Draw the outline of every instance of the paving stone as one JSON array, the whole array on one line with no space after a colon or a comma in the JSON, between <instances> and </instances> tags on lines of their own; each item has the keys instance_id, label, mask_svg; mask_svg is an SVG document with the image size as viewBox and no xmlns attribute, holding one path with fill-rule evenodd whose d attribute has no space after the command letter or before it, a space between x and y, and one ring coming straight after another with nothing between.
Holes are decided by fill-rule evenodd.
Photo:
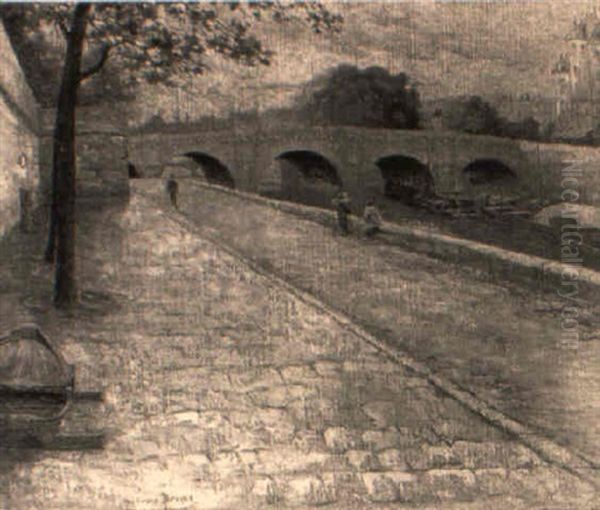
<instances>
[{"instance_id":1,"label":"paving stone","mask_svg":"<svg viewBox=\"0 0 600 510\"><path fill-rule=\"evenodd\" d=\"M326 446L332 451L336 453L343 453L348 450L355 448L357 443L353 433L345 427L331 427L324 431L324 438Z\"/></svg>"},{"instance_id":2,"label":"paving stone","mask_svg":"<svg viewBox=\"0 0 600 510\"><path fill-rule=\"evenodd\" d=\"M462 466L463 460L454 453L451 447L444 445L438 445L434 446L425 444L419 447L406 450L405 455L406 460L411 469L418 471L440 468L446 468L454 466Z\"/></svg>"},{"instance_id":3,"label":"paving stone","mask_svg":"<svg viewBox=\"0 0 600 510\"><path fill-rule=\"evenodd\" d=\"M561 476L551 476L552 470L546 467L540 467L531 469L508 469L507 483L516 493L520 494L523 498L531 500L538 500L545 497L550 500L556 497L560 498L567 487L561 483ZM572 484L575 480L572 477Z\"/></svg>"},{"instance_id":4,"label":"paving stone","mask_svg":"<svg viewBox=\"0 0 600 510\"><path fill-rule=\"evenodd\" d=\"M303 452L318 450L325 450L325 443L320 431L312 429L302 429L296 431L294 436L293 443L296 448Z\"/></svg>"},{"instance_id":5,"label":"paving stone","mask_svg":"<svg viewBox=\"0 0 600 510\"><path fill-rule=\"evenodd\" d=\"M476 478L473 472L469 470L457 469L433 469L426 472L421 479L429 491L438 498L443 501L454 500L460 501L471 500L475 498L477 493L476 482Z\"/></svg>"},{"instance_id":6,"label":"paving stone","mask_svg":"<svg viewBox=\"0 0 600 510\"><path fill-rule=\"evenodd\" d=\"M272 425L265 425L264 429L263 429L266 434L265 438L268 438L268 442L272 445L281 444L279 443L289 444L293 440L294 436L294 425L288 420Z\"/></svg>"},{"instance_id":7,"label":"paving stone","mask_svg":"<svg viewBox=\"0 0 600 510\"><path fill-rule=\"evenodd\" d=\"M357 471L376 471L381 469L382 465L376 455L367 450L350 450L346 452L346 458L350 465Z\"/></svg>"},{"instance_id":8,"label":"paving stone","mask_svg":"<svg viewBox=\"0 0 600 510\"><path fill-rule=\"evenodd\" d=\"M199 417L199 413L196 411L184 411L180 412L177 412L170 415L174 420L177 425L196 426L198 425L200 420Z\"/></svg>"},{"instance_id":9,"label":"paving stone","mask_svg":"<svg viewBox=\"0 0 600 510\"><path fill-rule=\"evenodd\" d=\"M257 473L264 474L290 473L297 472L311 472L327 461L330 457L329 453L321 452L301 452L291 446L282 446L275 449L266 449L257 451L257 461L254 468Z\"/></svg>"},{"instance_id":10,"label":"paving stone","mask_svg":"<svg viewBox=\"0 0 600 510\"><path fill-rule=\"evenodd\" d=\"M335 487L338 499L347 498L354 499L360 496L366 496L366 488L363 482L361 473L353 471L343 470L338 471L328 472L321 472L320 477L325 483ZM353 508L349 504L348 507Z\"/></svg>"},{"instance_id":11,"label":"paving stone","mask_svg":"<svg viewBox=\"0 0 600 510\"><path fill-rule=\"evenodd\" d=\"M318 375L322 377L332 377L334 378L339 376L342 366L340 362L322 360L314 363L314 368Z\"/></svg>"},{"instance_id":12,"label":"paving stone","mask_svg":"<svg viewBox=\"0 0 600 510\"><path fill-rule=\"evenodd\" d=\"M372 502L385 503L394 502L400 500L401 496L400 484L411 484L417 482L417 478L414 474L403 472L391 472L377 473L370 472L362 474L362 480L366 487L369 498Z\"/></svg>"},{"instance_id":13,"label":"paving stone","mask_svg":"<svg viewBox=\"0 0 600 510\"><path fill-rule=\"evenodd\" d=\"M249 450L271 447L278 442L271 432L262 426L262 428L252 429L239 429L235 437L230 438L230 442L221 448L224 449Z\"/></svg>"},{"instance_id":14,"label":"paving stone","mask_svg":"<svg viewBox=\"0 0 600 510\"><path fill-rule=\"evenodd\" d=\"M287 390L289 401L298 400L306 401L312 399L317 398L319 394L318 389L315 385L312 386L300 384L287 385Z\"/></svg>"},{"instance_id":15,"label":"paving stone","mask_svg":"<svg viewBox=\"0 0 600 510\"><path fill-rule=\"evenodd\" d=\"M487 469L478 469L474 471L477 482L477 488L480 493L489 496L495 496L503 494L506 489L508 471L504 468L491 468Z\"/></svg>"},{"instance_id":16,"label":"paving stone","mask_svg":"<svg viewBox=\"0 0 600 510\"><path fill-rule=\"evenodd\" d=\"M465 467L465 460L469 463L469 460L457 455L453 448L445 445L424 445L422 448L426 462L430 468L458 466Z\"/></svg>"},{"instance_id":17,"label":"paving stone","mask_svg":"<svg viewBox=\"0 0 600 510\"><path fill-rule=\"evenodd\" d=\"M516 442L506 444L496 444L496 451L499 451L504 459L506 467L510 469L523 469L532 468L544 464L537 454L525 446Z\"/></svg>"},{"instance_id":18,"label":"paving stone","mask_svg":"<svg viewBox=\"0 0 600 510\"><path fill-rule=\"evenodd\" d=\"M289 365L281 368L281 373L284 380L289 383L296 382L300 382L304 383L308 381L314 381L319 376L315 369L309 365Z\"/></svg>"},{"instance_id":19,"label":"paving stone","mask_svg":"<svg viewBox=\"0 0 600 510\"><path fill-rule=\"evenodd\" d=\"M283 381L278 371L272 368L258 368L248 369L238 372L230 374L230 383L232 388L238 388L244 391L248 391L260 389L266 389L281 385ZM243 366L243 362L239 362L237 366Z\"/></svg>"},{"instance_id":20,"label":"paving stone","mask_svg":"<svg viewBox=\"0 0 600 510\"><path fill-rule=\"evenodd\" d=\"M270 477L258 475L255 475L252 479L251 492L252 496L256 497L261 500L266 499L271 489L268 488L273 484L273 480Z\"/></svg>"},{"instance_id":21,"label":"paving stone","mask_svg":"<svg viewBox=\"0 0 600 510\"><path fill-rule=\"evenodd\" d=\"M380 452L377 457L382 467L387 470L400 471L404 471L408 470L408 465L405 457L405 452L394 448L390 448Z\"/></svg>"},{"instance_id":22,"label":"paving stone","mask_svg":"<svg viewBox=\"0 0 600 510\"><path fill-rule=\"evenodd\" d=\"M282 508L286 506L288 502L287 500L288 486L286 481L278 478L274 479L271 479L267 482L266 487L265 502L270 506L274 508Z\"/></svg>"},{"instance_id":23,"label":"paving stone","mask_svg":"<svg viewBox=\"0 0 600 510\"><path fill-rule=\"evenodd\" d=\"M313 507L326 505L335 502L337 499L335 485L326 483L322 480L314 476L305 476L301 477L295 477L288 480L288 489L286 493L287 502L301 504L307 504Z\"/></svg>"},{"instance_id":24,"label":"paving stone","mask_svg":"<svg viewBox=\"0 0 600 510\"><path fill-rule=\"evenodd\" d=\"M400 496L399 490L396 483L386 474L376 473L365 473L363 476L363 482L365 483L370 500L379 503L385 503L394 502L398 500Z\"/></svg>"},{"instance_id":25,"label":"paving stone","mask_svg":"<svg viewBox=\"0 0 600 510\"><path fill-rule=\"evenodd\" d=\"M215 455L215 459L212 459L209 468L210 472L218 475L221 479L233 476L241 476L246 472L247 467L241 460L237 453L233 452L226 452Z\"/></svg>"},{"instance_id":26,"label":"paving stone","mask_svg":"<svg viewBox=\"0 0 600 510\"><path fill-rule=\"evenodd\" d=\"M342 362L341 367L342 371L348 373L354 377L364 377L368 379L371 374L373 373L372 368L367 365L364 360L346 360Z\"/></svg>"},{"instance_id":27,"label":"paving stone","mask_svg":"<svg viewBox=\"0 0 600 510\"><path fill-rule=\"evenodd\" d=\"M373 402L369 402L362 407L364 413L372 420L374 427L383 429L395 425L396 419L396 410L394 404L388 401L377 401Z\"/></svg>"},{"instance_id":28,"label":"paving stone","mask_svg":"<svg viewBox=\"0 0 600 510\"><path fill-rule=\"evenodd\" d=\"M410 448L420 444L420 439L412 432L407 428L398 429L394 427L390 427L384 430L367 430L363 432L362 437L363 443L373 450L378 451L390 448L398 447L399 448Z\"/></svg>"},{"instance_id":29,"label":"paving stone","mask_svg":"<svg viewBox=\"0 0 600 510\"><path fill-rule=\"evenodd\" d=\"M285 408L290 400L286 385L281 385L272 388L251 392L249 396L256 405L261 407L280 408Z\"/></svg>"},{"instance_id":30,"label":"paving stone","mask_svg":"<svg viewBox=\"0 0 600 510\"><path fill-rule=\"evenodd\" d=\"M153 441L137 441L135 444L135 457L140 460L145 460L151 458L157 458L164 453L158 445Z\"/></svg>"},{"instance_id":31,"label":"paving stone","mask_svg":"<svg viewBox=\"0 0 600 510\"><path fill-rule=\"evenodd\" d=\"M288 408L296 422L306 428L313 428L326 427L340 421L339 419L338 406L336 402L329 399L317 398L306 400L297 400L290 403Z\"/></svg>"},{"instance_id":32,"label":"paving stone","mask_svg":"<svg viewBox=\"0 0 600 510\"><path fill-rule=\"evenodd\" d=\"M254 407L247 406L247 408L242 410L238 409L230 409L228 413L228 418L230 423L234 426L238 428L247 428L252 426L256 426L257 421L254 417L256 411Z\"/></svg>"}]
</instances>

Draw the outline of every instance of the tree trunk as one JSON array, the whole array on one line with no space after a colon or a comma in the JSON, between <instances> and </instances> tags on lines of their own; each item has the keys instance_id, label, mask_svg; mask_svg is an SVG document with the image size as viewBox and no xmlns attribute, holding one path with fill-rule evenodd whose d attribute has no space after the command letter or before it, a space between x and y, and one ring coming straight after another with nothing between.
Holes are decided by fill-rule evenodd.
<instances>
[{"instance_id":1,"label":"tree trunk","mask_svg":"<svg viewBox=\"0 0 600 510\"><path fill-rule=\"evenodd\" d=\"M58 153L56 135L53 141L53 163L52 170L51 193L51 203L48 238L44 258L46 262L53 264L55 260L57 228L57 212L58 202L56 194L57 186L57 176L58 164L56 160L56 156Z\"/></svg>"},{"instance_id":2,"label":"tree trunk","mask_svg":"<svg viewBox=\"0 0 600 510\"><path fill-rule=\"evenodd\" d=\"M76 232L75 215L76 184L75 179L76 170L75 147L75 114L80 78L82 54L87 22L87 17L91 4L76 4L74 11L73 20L67 38L66 54L62 80L59 94L54 135L53 173L55 177L53 194L56 234L55 306L62 308L68 307L77 301L77 289L75 273L75 236Z\"/></svg>"}]
</instances>

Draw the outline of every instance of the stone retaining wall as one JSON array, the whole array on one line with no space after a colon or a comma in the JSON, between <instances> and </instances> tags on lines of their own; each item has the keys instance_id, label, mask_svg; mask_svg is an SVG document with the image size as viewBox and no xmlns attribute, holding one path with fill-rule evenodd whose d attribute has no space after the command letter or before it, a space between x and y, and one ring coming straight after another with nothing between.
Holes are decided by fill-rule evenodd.
<instances>
[{"instance_id":1,"label":"stone retaining wall","mask_svg":"<svg viewBox=\"0 0 600 510\"><path fill-rule=\"evenodd\" d=\"M29 207L33 208L38 200L38 187L40 178L38 160L37 107L34 97L25 79L3 25L0 24L0 188L0 237L9 231L20 219L23 207L22 203L23 199L30 201Z\"/></svg>"}]
</instances>

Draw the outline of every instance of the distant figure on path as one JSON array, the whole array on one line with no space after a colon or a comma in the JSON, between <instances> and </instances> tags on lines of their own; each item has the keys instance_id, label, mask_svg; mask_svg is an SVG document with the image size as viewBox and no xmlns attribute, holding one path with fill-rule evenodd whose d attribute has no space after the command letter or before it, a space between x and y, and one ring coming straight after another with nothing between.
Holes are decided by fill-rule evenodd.
<instances>
[{"instance_id":1,"label":"distant figure on path","mask_svg":"<svg viewBox=\"0 0 600 510\"><path fill-rule=\"evenodd\" d=\"M130 179L138 178L142 177L141 176L134 164L133 165L130 161L128 164L128 175Z\"/></svg>"},{"instance_id":2,"label":"distant figure on path","mask_svg":"<svg viewBox=\"0 0 600 510\"><path fill-rule=\"evenodd\" d=\"M382 223L383 221L380 213L373 200L369 200L366 204L364 211L363 218L366 224L365 235L369 238L380 232Z\"/></svg>"},{"instance_id":3,"label":"distant figure on path","mask_svg":"<svg viewBox=\"0 0 600 510\"><path fill-rule=\"evenodd\" d=\"M176 180L172 177L170 177L167 182L166 187L171 203L175 209L178 209L178 184Z\"/></svg>"},{"instance_id":4,"label":"distant figure on path","mask_svg":"<svg viewBox=\"0 0 600 510\"><path fill-rule=\"evenodd\" d=\"M336 207L338 227L343 236L349 234L349 229L348 216L351 211L350 208L350 198L348 194L340 187L338 192L335 196L332 201L333 205Z\"/></svg>"}]
</instances>

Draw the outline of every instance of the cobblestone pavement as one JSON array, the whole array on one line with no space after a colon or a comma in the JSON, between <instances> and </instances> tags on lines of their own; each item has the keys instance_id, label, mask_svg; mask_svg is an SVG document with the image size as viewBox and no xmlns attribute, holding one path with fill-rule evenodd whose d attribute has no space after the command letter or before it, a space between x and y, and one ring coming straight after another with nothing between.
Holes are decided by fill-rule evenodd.
<instances>
[{"instance_id":1,"label":"cobblestone pavement","mask_svg":"<svg viewBox=\"0 0 600 510\"><path fill-rule=\"evenodd\" d=\"M472 391L513 418L531 425L559 443L579 451L600 465L600 351L600 316L597 304L570 302L555 293L543 293L508 284L487 281L483 275L379 242L333 235L329 228L213 188L186 187L181 208L206 234L234 247L246 256L353 318L371 332L406 351L449 379ZM577 305L577 339L567 338L561 323L563 308Z\"/></svg>"},{"instance_id":2,"label":"cobblestone pavement","mask_svg":"<svg viewBox=\"0 0 600 510\"><path fill-rule=\"evenodd\" d=\"M395 508L459 509L594 509L594 499L589 487L576 478L545 463L531 451L490 426L337 325L330 317L281 291L208 242L191 234L136 194L125 211L95 213L93 224L80 228L80 263L85 300L80 308L65 316L47 308L43 291L19 301L19 286L11 284L2 294L2 327L19 317L36 319L62 349L68 360L78 366L78 381L82 388L106 387L107 400L103 409L83 413L73 426L100 426L110 434L106 449L94 452L29 452L0 450L0 509L179 509L334 508L338 509ZM49 276L41 269L30 278L42 288Z\"/></svg>"}]
</instances>

